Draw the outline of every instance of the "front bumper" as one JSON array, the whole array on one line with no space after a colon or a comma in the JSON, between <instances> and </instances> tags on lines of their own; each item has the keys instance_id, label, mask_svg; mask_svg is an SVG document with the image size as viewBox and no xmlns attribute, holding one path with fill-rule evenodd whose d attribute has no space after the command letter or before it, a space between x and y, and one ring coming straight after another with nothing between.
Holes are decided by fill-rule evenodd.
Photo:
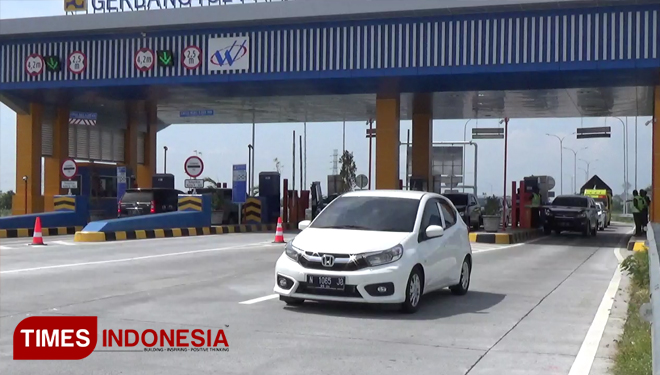
<instances>
[{"instance_id":1,"label":"front bumper","mask_svg":"<svg viewBox=\"0 0 660 375\"><path fill-rule=\"evenodd\" d=\"M389 265L353 271L328 271L305 268L282 253L276 264L275 271L275 283L274 292L282 296L311 300L335 301L341 302L378 303L401 303L405 301L405 291L410 271L400 260ZM313 289L307 286L306 275L329 276L344 276L346 285L344 291L334 291ZM379 295L371 285L378 284L389 284L394 288L393 293L389 295ZM280 287L277 282L278 274L293 281L293 285L287 289Z\"/></svg>"}]
</instances>

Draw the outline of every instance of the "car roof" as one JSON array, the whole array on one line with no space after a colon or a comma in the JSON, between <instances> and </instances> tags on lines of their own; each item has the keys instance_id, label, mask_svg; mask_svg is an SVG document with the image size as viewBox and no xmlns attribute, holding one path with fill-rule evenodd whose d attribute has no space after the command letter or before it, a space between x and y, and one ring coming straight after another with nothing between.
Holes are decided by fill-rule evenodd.
<instances>
[{"instance_id":1,"label":"car roof","mask_svg":"<svg viewBox=\"0 0 660 375\"><path fill-rule=\"evenodd\" d=\"M344 194L341 196L350 197L374 197L393 198L397 198L412 199L421 200L425 195L432 194L437 196L437 194L429 192L418 191L400 190L388 190L384 189L382 190L362 190L350 192Z\"/></svg>"},{"instance_id":2,"label":"car roof","mask_svg":"<svg viewBox=\"0 0 660 375\"><path fill-rule=\"evenodd\" d=\"M574 194L576 195L560 195L556 197L555 198L555 199L560 198L578 198L589 199L590 197L582 195L580 195Z\"/></svg>"}]
</instances>

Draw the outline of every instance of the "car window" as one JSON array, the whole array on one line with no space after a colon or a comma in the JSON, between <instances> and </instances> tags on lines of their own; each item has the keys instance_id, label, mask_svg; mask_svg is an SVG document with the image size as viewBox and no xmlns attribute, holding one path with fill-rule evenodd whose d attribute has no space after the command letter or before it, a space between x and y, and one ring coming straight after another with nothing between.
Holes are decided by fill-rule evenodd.
<instances>
[{"instance_id":1,"label":"car window","mask_svg":"<svg viewBox=\"0 0 660 375\"><path fill-rule=\"evenodd\" d=\"M124 203L126 203L149 202L153 200L153 195L151 191L127 191L123 197L121 201Z\"/></svg>"},{"instance_id":2,"label":"car window","mask_svg":"<svg viewBox=\"0 0 660 375\"><path fill-rule=\"evenodd\" d=\"M583 208L589 207L589 204L587 198L579 197L561 197L561 196L554 199L552 203L553 206L557 206L578 207L585 207Z\"/></svg>"},{"instance_id":3,"label":"car window","mask_svg":"<svg viewBox=\"0 0 660 375\"><path fill-rule=\"evenodd\" d=\"M480 197L482 198L478 198L478 202L480 206L485 207L486 203L486 198L484 197Z\"/></svg>"},{"instance_id":4,"label":"car window","mask_svg":"<svg viewBox=\"0 0 660 375\"><path fill-rule=\"evenodd\" d=\"M456 224L457 218L454 210L452 206L445 200L441 198L440 202L440 209L441 209L445 224L444 228L446 229L451 227Z\"/></svg>"},{"instance_id":5,"label":"car window","mask_svg":"<svg viewBox=\"0 0 660 375\"><path fill-rule=\"evenodd\" d=\"M434 199L430 199L432 200L427 201L424 211L420 228L420 230L424 230L431 225L435 225L442 226L441 214L438 205L438 201Z\"/></svg>"},{"instance_id":6,"label":"car window","mask_svg":"<svg viewBox=\"0 0 660 375\"><path fill-rule=\"evenodd\" d=\"M310 227L319 229L324 228L347 229L411 233L414 228L420 201L416 199L365 196L367 197L341 196L332 201L317 217Z\"/></svg>"},{"instance_id":7,"label":"car window","mask_svg":"<svg viewBox=\"0 0 660 375\"><path fill-rule=\"evenodd\" d=\"M444 194L443 196L448 199L456 206L466 206L468 203L468 196L465 194Z\"/></svg>"}]
</instances>

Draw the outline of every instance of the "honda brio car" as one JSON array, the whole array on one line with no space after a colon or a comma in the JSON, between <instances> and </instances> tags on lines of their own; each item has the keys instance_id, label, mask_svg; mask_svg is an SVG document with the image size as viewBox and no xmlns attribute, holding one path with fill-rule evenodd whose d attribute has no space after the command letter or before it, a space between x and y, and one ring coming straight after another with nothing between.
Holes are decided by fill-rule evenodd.
<instances>
[{"instance_id":1,"label":"honda brio car","mask_svg":"<svg viewBox=\"0 0 660 375\"><path fill-rule=\"evenodd\" d=\"M441 195L429 192L390 190L349 192L335 199L311 222L305 221L299 223L300 234L285 245L285 250L276 263L274 292L280 295L280 300L289 305L300 305L306 300L392 304L399 304L403 312L412 313L417 311L425 294L448 287L455 296L468 293L472 269L472 253L467 226L452 203Z\"/></svg>"}]
</instances>

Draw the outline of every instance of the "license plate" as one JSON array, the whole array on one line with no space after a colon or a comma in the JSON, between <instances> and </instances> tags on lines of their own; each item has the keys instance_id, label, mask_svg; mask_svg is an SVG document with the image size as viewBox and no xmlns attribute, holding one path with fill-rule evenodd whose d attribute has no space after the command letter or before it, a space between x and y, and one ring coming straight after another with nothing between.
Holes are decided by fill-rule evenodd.
<instances>
[{"instance_id":1,"label":"license plate","mask_svg":"<svg viewBox=\"0 0 660 375\"><path fill-rule=\"evenodd\" d=\"M332 290L345 290L345 277L323 276L311 275L307 275L307 282L309 285L311 287L319 289Z\"/></svg>"}]
</instances>

